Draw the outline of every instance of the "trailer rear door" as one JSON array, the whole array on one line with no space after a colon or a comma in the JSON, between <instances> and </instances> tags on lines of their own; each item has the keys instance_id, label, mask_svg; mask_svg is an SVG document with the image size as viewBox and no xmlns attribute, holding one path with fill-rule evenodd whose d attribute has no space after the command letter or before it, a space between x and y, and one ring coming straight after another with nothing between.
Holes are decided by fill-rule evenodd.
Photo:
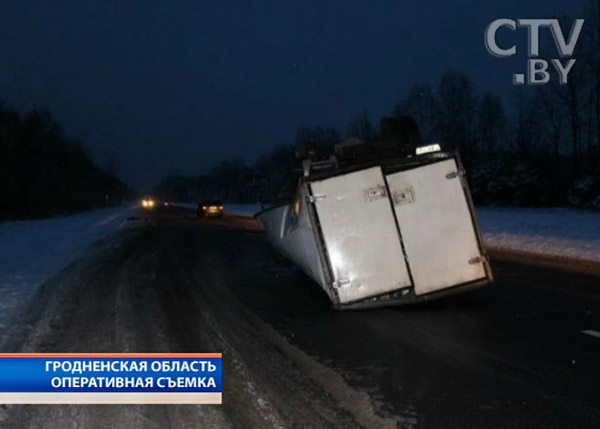
<instances>
[{"instance_id":1,"label":"trailer rear door","mask_svg":"<svg viewBox=\"0 0 600 429\"><path fill-rule=\"evenodd\" d=\"M333 286L336 290L341 304L381 294L411 285L400 238L385 184L385 179L379 166L364 170L311 183L310 186L333 279Z\"/></svg>"},{"instance_id":2,"label":"trailer rear door","mask_svg":"<svg viewBox=\"0 0 600 429\"><path fill-rule=\"evenodd\" d=\"M386 177L414 283L415 294L420 295L486 278L487 274L478 241L476 228L455 159L450 159L410 170L391 174Z\"/></svg>"}]
</instances>

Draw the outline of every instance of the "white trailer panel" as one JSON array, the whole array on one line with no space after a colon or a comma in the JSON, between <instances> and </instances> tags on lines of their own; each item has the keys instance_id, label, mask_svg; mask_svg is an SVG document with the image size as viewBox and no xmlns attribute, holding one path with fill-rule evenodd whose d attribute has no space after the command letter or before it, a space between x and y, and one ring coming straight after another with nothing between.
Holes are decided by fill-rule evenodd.
<instances>
[{"instance_id":1,"label":"white trailer panel","mask_svg":"<svg viewBox=\"0 0 600 429\"><path fill-rule=\"evenodd\" d=\"M454 158L388 175L387 180L395 210L414 283L415 294L420 295L487 278L485 260L482 256L476 230L458 166Z\"/></svg>"},{"instance_id":2,"label":"white trailer panel","mask_svg":"<svg viewBox=\"0 0 600 429\"><path fill-rule=\"evenodd\" d=\"M392 209L385 185L385 179L379 166L310 183L312 194L333 279L333 286L336 290L341 304L378 295L411 285L402 247Z\"/></svg>"},{"instance_id":3,"label":"white trailer panel","mask_svg":"<svg viewBox=\"0 0 600 429\"><path fill-rule=\"evenodd\" d=\"M295 262L326 291L336 308L349 309L423 301L478 288L494 280L481 240L471 200L458 155L451 153L435 153L389 161L379 165L317 174L301 179L294 204L272 208L261 212L257 216L275 247Z\"/></svg>"}]
</instances>

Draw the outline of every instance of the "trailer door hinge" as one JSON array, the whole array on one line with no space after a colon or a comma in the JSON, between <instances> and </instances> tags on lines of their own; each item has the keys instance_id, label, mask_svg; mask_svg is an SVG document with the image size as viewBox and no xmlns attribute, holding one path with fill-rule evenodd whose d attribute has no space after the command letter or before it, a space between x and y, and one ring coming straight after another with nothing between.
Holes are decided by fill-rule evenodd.
<instances>
[{"instance_id":1,"label":"trailer door hinge","mask_svg":"<svg viewBox=\"0 0 600 429\"><path fill-rule=\"evenodd\" d=\"M473 258L468 261L469 264L473 265L487 261L487 257L483 256L480 256Z\"/></svg>"},{"instance_id":2,"label":"trailer door hinge","mask_svg":"<svg viewBox=\"0 0 600 429\"><path fill-rule=\"evenodd\" d=\"M465 177L466 175L466 171L463 169L461 169L454 172L449 173L446 175L446 179L452 179L458 177Z\"/></svg>"},{"instance_id":3,"label":"trailer door hinge","mask_svg":"<svg viewBox=\"0 0 600 429\"><path fill-rule=\"evenodd\" d=\"M345 278L341 278L331 283L331 286L334 288L340 288L350 284L350 280Z\"/></svg>"},{"instance_id":4,"label":"trailer door hinge","mask_svg":"<svg viewBox=\"0 0 600 429\"><path fill-rule=\"evenodd\" d=\"M307 201L310 203L314 203L322 200L326 198L326 194L317 194L313 195L307 196Z\"/></svg>"}]
</instances>

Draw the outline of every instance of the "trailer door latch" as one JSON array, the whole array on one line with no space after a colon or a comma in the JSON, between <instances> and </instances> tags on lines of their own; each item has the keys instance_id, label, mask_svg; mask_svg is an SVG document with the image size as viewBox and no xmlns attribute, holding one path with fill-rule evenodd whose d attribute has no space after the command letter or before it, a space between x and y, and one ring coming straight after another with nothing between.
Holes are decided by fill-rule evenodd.
<instances>
[{"instance_id":1,"label":"trailer door latch","mask_svg":"<svg viewBox=\"0 0 600 429\"><path fill-rule=\"evenodd\" d=\"M342 278L335 281L331 284L333 288L340 288L350 284L350 280L345 278Z\"/></svg>"},{"instance_id":2,"label":"trailer door latch","mask_svg":"<svg viewBox=\"0 0 600 429\"><path fill-rule=\"evenodd\" d=\"M454 172L449 173L446 175L446 179L453 179L459 177L465 177L466 175L466 173L464 169L461 169Z\"/></svg>"},{"instance_id":3,"label":"trailer door latch","mask_svg":"<svg viewBox=\"0 0 600 429\"><path fill-rule=\"evenodd\" d=\"M317 194L313 195L307 196L307 201L310 203L314 203L322 200L326 198L326 194Z\"/></svg>"},{"instance_id":4,"label":"trailer door latch","mask_svg":"<svg viewBox=\"0 0 600 429\"><path fill-rule=\"evenodd\" d=\"M386 187L383 185L378 185L364 190L365 199L369 202L372 201L384 198L386 198L388 194L387 193Z\"/></svg>"},{"instance_id":5,"label":"trailer door latch","mask_svg":"<svg viewBox=\"0 0 600 429\"><path fill-rule=\"evenodd\" d=\"M415 195L415 190L411 187L401 189L392 191L392 199L395 205L402 205L411 203L416 200Z\"/></svg>"},{"instance_id":6,"label":"trailer door latch","mask_svg":"<svg viewBox=\"0 0 600 429\"><path fill-rule=\"evenodd\" d=\"M473 258L468 261L469 264L473 265L484 262L488 259L484 256L479 256L474 258Z\"/></svg>"}]
</instances>

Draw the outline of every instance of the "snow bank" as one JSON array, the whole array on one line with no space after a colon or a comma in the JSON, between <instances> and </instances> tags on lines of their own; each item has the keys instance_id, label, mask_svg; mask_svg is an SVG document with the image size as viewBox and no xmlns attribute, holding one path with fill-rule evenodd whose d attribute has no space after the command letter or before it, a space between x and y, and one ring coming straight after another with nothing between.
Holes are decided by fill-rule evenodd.
<instances>
[{"instance_id":1,"label":"snow bank","mask_svg":"<svg viewBox=\"0 0 600 429\"><path fill-rule=\"evenodd\" d=\"M541 209L507 208L477 208L477 214L487 247L508 251L519 251L533 254L563 257L586 261L600 262L600 213L591 211L564 208Z\"/></svg>"},{"instance_id":2,"label":"snow bank","mask_svg":"<svg viewBox=\"0 0 600 429\"><path fill-rule=\"evenodd\" d=\"M115 207L74 215L40 220L0 222L0 328L2 328L14 308L31 294L39 284L79 257L92 242L112 232L125 224L127 217L134 207Z\"/></svg>"}]
</instances>

